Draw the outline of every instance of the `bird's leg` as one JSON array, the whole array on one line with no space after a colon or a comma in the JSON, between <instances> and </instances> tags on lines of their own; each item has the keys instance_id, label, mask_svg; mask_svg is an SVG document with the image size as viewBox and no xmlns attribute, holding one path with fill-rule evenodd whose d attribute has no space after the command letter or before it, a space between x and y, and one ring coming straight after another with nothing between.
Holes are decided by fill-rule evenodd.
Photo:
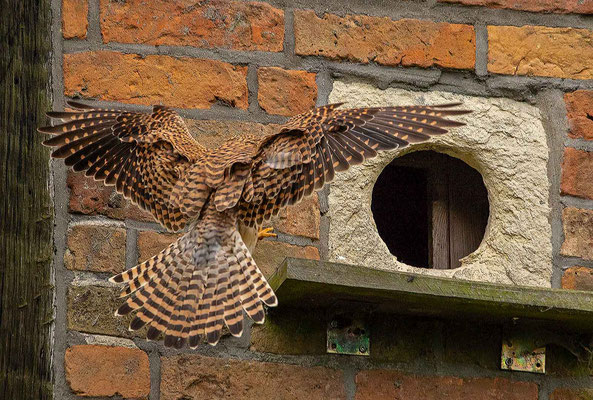
<instances>
[{"instance_id":1,"label":"bird's leg","mask_svg":"<svg viewBox=\"0 0 593 400\"><path fill-rule=\"evenodd\" d=\"M265 239L263 238L270 237L277 237L277 234L273 233L274 228L272 227L267 227L269 228L264 228L259 230L258 233L258 240Z\"/></svg>"}]
</instances>

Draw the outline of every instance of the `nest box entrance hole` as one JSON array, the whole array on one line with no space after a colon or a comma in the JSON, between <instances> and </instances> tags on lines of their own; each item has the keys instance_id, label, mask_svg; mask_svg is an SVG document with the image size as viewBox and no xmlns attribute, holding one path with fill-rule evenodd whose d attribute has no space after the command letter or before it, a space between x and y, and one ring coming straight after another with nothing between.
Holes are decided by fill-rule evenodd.
<instances>
[{"instance_id":1,"label":"nest box entrance hole","mask_svg":"<svg viewBox=\"0 0 593 400\"><path fill-rule=\"evenodd\" d=\"M460 259L476 250L484 237L489 215L488 193L480 173L462 161L444 154L431 151L417 151L395 159L380 174L373 188L371 209L380 236L391 252L400 261L416 267L440 269L451 269L461 266Z\"/></svg>"}]
</instances>

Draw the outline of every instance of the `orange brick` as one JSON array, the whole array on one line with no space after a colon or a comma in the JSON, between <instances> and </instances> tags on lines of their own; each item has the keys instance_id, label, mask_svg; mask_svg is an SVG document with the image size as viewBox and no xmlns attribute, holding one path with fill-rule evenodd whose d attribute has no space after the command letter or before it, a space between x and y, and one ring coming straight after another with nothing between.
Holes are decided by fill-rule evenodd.
<instances>
[{"instance_id":1,"label":"orange brick","mask_svg":"<svg viewBox=\"0 0 593 400\"><path fill-rule=\"evenodd\" d=\"M63 37L66 39L70 39L75 38L82 39L86 38L88 25L88 0L62 0L62 21Z\"/></svg>"},{"instance_id":2,"label":"orange brick","mask_svg":"<svg viewBox=\"0 0 593 400\"><path fill-rule=\"evenodd\" d=\"M100 272L108 272L114 274L122 272L125 268L126 230L118 227L86 224L85 224L73 225L68 231L67 238L67 247L64 257L64 261L66 268L73 270Z\"/></svg>"},{"instance_id":3,"label":"orange brick","mask_svg":"<svg viewBox=\"0 0 593 400\"><path fill-rule=\"evenodd\" d=\"M246 75L247 67L237 66L220 61L158 55L143 56L109 51L97 51L68 54L64 55L64 75L65 95L70 96L78 95L106 100L149 105L162 103L174 107L207 109L217 102L246 110L248 104Z\"/></svg>"},{"instance_id":4,"label":"orange brick","mask_svg":"<svg viewBox=\"0 0 593 400\"><path fill-rule=\"evenodd\" d=\"M149 362L147 354L138 349L122 347L113 347L94 345L76 345L67 349L65 355L65 366L66 378L73 392L82 396L109 396L120 395L124 398L147 399L150 389L150 383Z\"/></svg>"},{"instance_id":5,"label":"orange brick","mask_svg":"<svg viewBox=\"0 0 593 400\"><path fill-rule=\"evenodd\" d=\"M537 384L530 382L513 381L501 378L467 378L407 375L400 372L387 370L371 370L359 372L355 379L357 387L355 396L355 400L388 399L423 400L439 400L443 399L454 400L479 399L485 398L486 393L489 400L538 400L538 388Z\"/></svg>"},{"instance_id":6,"label":"orange brick","mask_svg":"<svg viewBox=\"0 0 593 400\"><path fill-rule=\"evenodd\" d=\"M320 255L318 249L312 246L298 246L276 241L262 240L257 243L253 256L258 266L264 275L268 278L272 275L285 259L289 257L320 260Z\"/></svg>"},{"instance_id":7,"label":"orange brick","mask_svg":"<svg viewBox=\"0 0 593 400\"><path fill-rule=\"evenodd\" d=\"M319 239L320 231L320 212L318 198L315 193L313 196L306 198L301 202L293 206L289 206L282 210L272 221L274 227L277 231L297 236L307 237L313 239Z\"/></svg>"},{"instance_id":8,"label":"orange brick","mask_svg":"<svg viewBox=\"0 0 593 400\"><path fill-rule=\"evenodd\" d=\"M104 42L134 43L160 45L191 46L205 48L227 48L239 50L280 52L283 48L284 30L284 12L266 3L219 0L204 2L188 2L184 0L155 0L148 2L144 0L128 0L124 2L105 0L101 0L101 29Z\"/></svg>"},{"instance_id":9,"label":"orange brick","mask_svg":"<svg viewBox=\"0 0 593 400\"><path fill-rule=\"evenodd\" d=\"M593 261L593 210L585 210L572 207L568 207L563 210L562 217L564 236L564 241L561 247L560 254L567 256L579 257Z\"/></svg>"},{"instance_id":10,"label":"orange brick","mask_svg":"<svg viewBox=\"0 0 593 400\"><path fill-rule=\"evenodd\" d=\"M180 234L176 234L162 233L150 231L139 231L137 240L138 252L138 262L142 262L157 254L182 235Z\"/></svg>"},{"instance_id":11,"label":"orange brick","mask_svg":"<svg viewBox=\"0 0 593 400\"><path fill-rule=\"evenodd\" d=\"M78 213L89 215L104 215L119 220L130 219L144 221L154 221L152 215L129 202L122 196L116 193L113 187L107 187L100 183L95 181L92 177L86 177L81 173L68 172L67 184L70 191L69 204L69 212Z\"/></svg>"},{"instance_id":12,"label":"orange brick","mask_svg":"<svg viewBox=\"0 0 593 400\"><path fill-rule=\"evenodd\" d=\"M566 194L584 198L593 199L593 152L588 152L579 150L572 148L566 148L564 154L564 159L562 164L561 185L561 190L562 194Z\"/></svg>"},{"instance_id":13,"label":"orange brick","mask_svg":"<svg viewBox=\"0 0 593 400\"><path fill-rule=\"evenodd\" d=\"M527 11L536 12L559 13L578 13L589 14L593 13L593 2L580 0L438 0L439 2L454 3L460 3L465 5L484 6L491 8L500 8Z\"/></svg>"},{"instance_id":14,"label":"orange brick","mask_svg":"<svg viewBox=\"0 0 593 400\"><path fill-rule=\"evenodd\" d=\"M375 62L392 66L396 65L428 67L435 66L460 69L473 69L475 62L475 29L469 25L438 23L422 20L405 19L395 21L388 18L372 17L361 15L350 15L343 17L325 13L321 19L312 10L295 11L294 19L295 41L295 50L297 54L322 56L339 60L343 59L363 63Z\"/></svg>"},{"instance_id":15,"label":"orange brick","mask_svg":"<svg viewBox=\"0 0 593 400\"><path fill-rule=\"evenodd\" d=\"M212 358L195 355L177 355L161 359L161 373L160 400L193 399L241 399L245 400L276 399L337 400L346 398L343 380L343 375L341 371L320 367L306 367L274 363Z\"/></svg>"},{"instance_id":16,"label":"orange brick","mask_svg":"<svg viewBox=\"0 0 593 400\"><path fill-rule=\"evenodd\" d=\"M562 279L562 288L567 289L580 290L584 290L593 291L593 269L579 266L574 266L565 270Z\"/></svg>"},{"instance_id":17,"label":"orange brick","mask_svg":"<svg viewBox=\"0 0 593 400\"><path fill-rule=\"evenodd\" d=\"M289 116L295 115L306 111L314 107L317 96L317 88L315 80L316 74L298 70L286 70L281 68L271 67L263 67L258 69L258 100L261 107L268 113Z\"/></svg>"},{"instance_id":18,"label":"orange brick","mask_svg":"<svg viewBox=\"0 0 593 400\"><path fill-rule=\"evenodd\" d=\"M566 93L564 97L567 109L567 114L570 126L569 136L573 138L583 138L589 140L593 140L593 91L588 91L580 90L570 93Z\"/></svg>"},{"instance_id":19,"label":"orange brick","mask_svg":"<svg viewBox=\"0 0 593 400\"><path fill-rule=\"evenodd\" d=\"M520 27L508 26L488 26L488 71L494 73L512 75L540 76L579 79L593 79L593 69L590 65L590 61L593 57L593 47L591 43L593 39L593 31L587 29L565 28L556 28L541 26L524 26Z\"/></svg>"}]
</instances>

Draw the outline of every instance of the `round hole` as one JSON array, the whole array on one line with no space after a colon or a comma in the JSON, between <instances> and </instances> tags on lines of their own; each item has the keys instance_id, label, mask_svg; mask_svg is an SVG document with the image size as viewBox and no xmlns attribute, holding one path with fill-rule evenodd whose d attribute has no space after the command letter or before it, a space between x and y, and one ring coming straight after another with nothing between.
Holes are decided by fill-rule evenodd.
<instances>
[{"instance_id":1,"label":"round hole","mask_svg":"<svg viewBox=\"0 0 593 400\"><path fill-rule=\"evenodd\" d=\"M371 209L379 234L391 253L404 263L423 268L450 269L460 267L460 259L476 250L483 239L489 216L488 194L480 173L462 161L444 154L431 151L418 151L397 158L383 169L373 188Z\"/></svg>"}]
</instances>

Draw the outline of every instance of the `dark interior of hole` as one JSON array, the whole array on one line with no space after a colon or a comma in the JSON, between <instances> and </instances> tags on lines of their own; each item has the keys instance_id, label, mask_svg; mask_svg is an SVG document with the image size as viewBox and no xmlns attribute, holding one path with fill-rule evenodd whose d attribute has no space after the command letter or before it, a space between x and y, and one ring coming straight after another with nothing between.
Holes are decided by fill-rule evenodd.
<instances>
[{"instance_id":1,"label":"dark interior of hole","mask_svg":"<svg viewBox=\"0 0 593 400\"><path fill-rule=\"evenodd\" d=\"M488 219L489 211L487 192L480 174L462 161L449 156L431 151L421 151L412 153L396 159L383 170L374 186L371 207L379 234L390 250L400 261L410 265L426 268L457 268L460 264L459 259L473 252L479 245L484 235Z\"/></svg>"},{"instance_id":2,"label":"dark interior of hole","mask_svg":"<svg viewBox=\"0 0 593 400\"><path fill-rule=\"evenodd\" d=\"M428 267L429 250L428 245L428 233L427 184L427 176L426 171L421 169L397 166L389 164L382 172L374 187L371 207L379 234L387 245L391 253L397 256L398 260L407 264L420 267Z\"/></svg>"}]
</instances>

